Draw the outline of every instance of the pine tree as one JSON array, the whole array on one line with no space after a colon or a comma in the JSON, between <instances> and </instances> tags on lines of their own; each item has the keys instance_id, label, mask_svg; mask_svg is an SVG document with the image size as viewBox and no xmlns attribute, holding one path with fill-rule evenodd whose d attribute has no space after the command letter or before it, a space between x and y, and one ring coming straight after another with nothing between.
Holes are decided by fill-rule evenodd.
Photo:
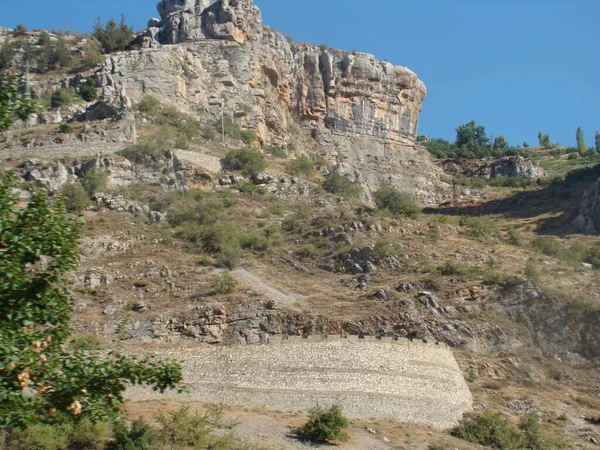
<instances>
[{"instance_id":1,"label":"pine tree","mask_svg":"<svg viewBox=\"0 0 600 450\"><path fill-rule=\"evenodd\" d=\"M595 138L595 148L597 153L600 154L600 132L596 131Z\"/></svg>"},{"instance_id":2,"label":"pine tree","mask_svg":"<svg viewBox=\"0 0 600 450\"><path fill-rule=\"evenodd\" d=\"M576 135L577 147L580 154L582 154L582 155L586 153L587 149L585 142L583 131L579 126L576 133Z\"/></svg>"}]
</instances>

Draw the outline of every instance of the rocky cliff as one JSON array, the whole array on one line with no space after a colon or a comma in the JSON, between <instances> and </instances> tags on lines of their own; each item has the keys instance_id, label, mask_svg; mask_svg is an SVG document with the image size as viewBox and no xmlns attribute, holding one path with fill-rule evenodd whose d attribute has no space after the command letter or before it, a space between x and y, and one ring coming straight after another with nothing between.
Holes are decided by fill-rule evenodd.
<instances>
[{"instance_id":1,"label":"rocky cliff","mask_svg":"<svg viewBox=\"0 0 600 450\"><path fill-rule=\"evenodd\" d=\"M411 191L423 204L432 205L441 201L445 186L439 179L441 172L431 164L428 152L415 145L419 116L426 93L425 84L409 69L378 60L372 55L356 52L350 53L307 44L291 43L282 35L262 23L260 12L251 0L222 0L209 4L209 0L164 0L157 6L162 19L152 19L146 32L140 39L143 49L114 55L107 62L104 71L107 77L124 86L129 97L135 102L147 93L191 112L203 111L213 115L221 114L222 109L244 128L255 130L261 145L294 146L300 154L316 148L326 153L334 165L344 163L338 171L354 176L366 189L367 195L383 181L391 181L402 189ZM306 145L298 144L302 131L308 137Z\"/></svg>"}]
</instances>

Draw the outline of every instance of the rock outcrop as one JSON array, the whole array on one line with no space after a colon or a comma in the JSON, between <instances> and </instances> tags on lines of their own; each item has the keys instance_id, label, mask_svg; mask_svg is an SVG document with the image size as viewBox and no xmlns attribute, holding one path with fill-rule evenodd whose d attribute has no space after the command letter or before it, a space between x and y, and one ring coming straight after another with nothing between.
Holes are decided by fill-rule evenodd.
<instances>
[{"instance_id":1,"label":"rock outcrop","mask_svg":"<svg viewBox=\"0 0 600 450\"><path fill-rule=\"evenodd\" d=\"M425 205L435 205L441 200L447 186L440 182L441 171L431 164L428 152L415 145L419 116L426 93L425 84L409 69L380 61L366 53L341 51L307 44L291 43L281 34L262 24L261 13L251 0L221 0L211 3L205 0L163 0L158 7L162 20L152 22L145 38L153 41L140 51L120 53L109 58L104 71L116 85L122 84L131 100L136 101L147 93L192 113L202 110L215 116L223 110L243 128L254 130L261 144L282 146L303 153L313 150L324 150L333 165L344 163L346 167L357 172L369 199L371 191L384 181L392 181L402 189L411 191Z\"/></svg>"},{"instance_id":2,"label":"rock outcrop","mask_svg":"<svg viewBox=\"0 0 600 450\"><path fill-rule=\"evenodd\" d=\"M507 156L491 161L474 160L464 163L462 169L462 174L469 177L479 177L491 179L501 176L510 177L519 177L535 179L548 177L546 173L541 167L535 165L532 160L517 155L515 156ZM449 168L449 171L456 171L456 168Z\"/></svg>"},{"instance_id":3,"label":"rock outcrop","mask_svg":"<svg viewBox=\"0 0 600 450\"><path fill-rule=\"evenodd\" d=\"M597 234L600 229L600 179L585 191L579 209L579 214L574 221L573 225L578 231L589 234Z\"/></svg>"}]
</instances>

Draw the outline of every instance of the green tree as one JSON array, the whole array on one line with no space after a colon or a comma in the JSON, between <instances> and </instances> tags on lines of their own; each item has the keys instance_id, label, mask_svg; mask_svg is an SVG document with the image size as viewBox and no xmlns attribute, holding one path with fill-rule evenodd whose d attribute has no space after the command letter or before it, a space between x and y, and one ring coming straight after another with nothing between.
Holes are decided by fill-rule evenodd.
<instances>
[{"instance_id":1,"label":"green tree","mask_svg":"<svg viewBox=\"0 0 600 450\"><path fill-rule=\"evenodd\" d=\"M148 384L160 391L176 387L181 380L181 368L177 363L156 361L149 358L136 360L112 352L101 356L89 351L72 350L65 345L70 333L69 320L74 306L63 279L77 265L80 224L69 217L61 200L53 201L43 192L34 193L26 206L20 208L13 192L17 184L15 175L11 173L0 174L0 429L21 428L30 424L62 422L69 417L76 420L84 418L94 421L114 418L119 414L123 401L123 393L127 384Z\"/></svg>"},{"instance_id":2,"label":"green tree","mask_svg":"<svg viewBox=\"0 0 600 450\"><path fill-rule=\"evenodd\" d=\"M79 85L79 94L81 98L88 102L96 100L98 96L96 88L97 87L96 83L93 78L88 77Z\"/></svg>"},{"instance_id":3,"label":"green tree","mask_svg":"<svg viewBox=\"0 0 600 450\"><path fill-rule=\"evenodd\" d=\"M478 157L486 156L490 149L489 144L490 141L486 133L485 126L477 125L475 121L471 121L456 128L456 138L455 145L460 148L464 148Z\"/></svg>"},{"instance_id":4,"label":"green tree","mask_svg":"<svg viewBox=\"0 0 600 450\"><path fill-rule=\"evenodd\" d=\"M587 147L585 143L585 140L583 131L581 127L578 127L577 130L576 135L577 147L580 154L585 154L587 150Z\"/></svg>"},{"instance_id":5,"label":"green tree","mask_svg":"<svg viewBox=\"0 0 600 450\"><path fill-rule=\"evenodd\" d=\"M539 131L538 134L538 139L540 147L549 148L551 144L550 141L550 136L549 134L545 134L541 131Z\"/></svg>"},{"instance_id":6,"label":"green tree","mask_svg":"<svg viewBox=\"0 0 600 450\"><path fill-rule=\"evenodd\" d=\"M510 146L507 141L504 137L503 135L500 135L496 138L495 138L493 147L496 154L500 156L503 156L506 151L510 149Z\"/></svg>"},{"instance_id":7,"label":"green tree","mask_svg":"<svg viewBox=\"0 0 600 450\"><path fill-rule=\"evenodd\" d=\"M598 154L600 154L600 132L596 131L595 138L595 149Z\"/></svg>"},{"instance_id":8,"label":"green tree","mask_svg":"<svg viewBox=\"0 0 600 450\"><path fill-rule=\"evenodd\" d=\"M19 94L19 89L18 76L14 74L10 74L0 77L0 132L5 130L17 119L26 120L30 115L35 113L38 109L38 105L26 96Z\"/></svg>"},{"instance_id":9,"label":"green tree","mask_svg":"<svg viewBox=\"0 0 600 450\"><path fill-rule=\"evenodd\" d=\"M100 43L103 50L106 54L125 49L130 43L134 35L133 29L125 24L125 16L123 14L119 26L112 18L103 26L100 18L99 17L91 36Z\"/></svg>"},{"instance_id":10,"label":"green tree","mask_svg":"<svg viewBox=\"0 0 600 450\"><path fill-rule=\"evenodd\" d=\"M440 138L434 138L427 142L425 146L431 155L435 158L443 159L456 157L456 148L454 144L444 139Z\"/></svg>"},{"instance_id":11,"label":"green tree","mask_svg":"<svg viewBox=\"0 0 600 450\"><path fill-rule=\"evenodd\" d=\"M11 68L13 64L16 51L16 45L12 42L10 42L7 37L4 42L0 48L0 70L3 70Z\"/></svg>"},{"instance_id":12,"label":"green tree","mask_svg":"<svg viewBox=\"0 0 600 450\"><path fill-rule=\"evenodd\" d=\"M54 67L66 68L70 67L73 63L73 58L69 47L67 42L63 37L59 37L53 49L51 59L51 65Z\"/></svg>"},{"instance_id":13,"label":"green tree","mask_svg":"<svg viewBox=\"0 0 600 450\"><path fill-rule=\"evenodd\" d=\"M413 218L418 217L422 209L415 201L411 194L400 191L392 185L388 183L383 183L373 196L378 209L389 212L394 215L404 216Z\"/></svg>"}]
</instances>

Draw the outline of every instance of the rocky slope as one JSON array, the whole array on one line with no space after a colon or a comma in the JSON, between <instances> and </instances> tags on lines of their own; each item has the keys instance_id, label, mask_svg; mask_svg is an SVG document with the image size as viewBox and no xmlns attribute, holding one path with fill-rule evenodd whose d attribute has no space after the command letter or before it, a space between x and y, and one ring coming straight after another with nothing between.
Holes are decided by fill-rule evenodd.
<instances>
[{"instance_id":1,"label":"rocky slope","mask_svg":"<svg viewBox=\"0 0 600 450\"><path fill-rule=\"evenodd\" d=\"M419 116L426 93L425 84L409 69L377 60L373 55L357 52L350 53L307 44L291 43L281 34L262 23L260 12L251 0L209 2L205 0L164 0L157 6L162 19L152 19L146 32L137 38L142 49L118 53L109 57L103 67L94 72L31 80L35 92L69 86L76 88L91 74L101 91L99 102L78 105L70 111L58 109L43 112L36 120L42 123L60 123L67 120L86 121L86 130L73 136L38 140L37 144L103 141L118 143L135 141L137 135L131 105L147 94L194 115L204 114L217 119L222 114L230 117L244 129L256 131L257 145L278 145L296 154L324 153L339 172L349 176L362 185L368 199L381 182L390 181L403 190L410 191L423 205L432 206L439 204L448 191L442 171L432 164L428 152L415 144ZM108 121L112 125L102 133L94 128Z\"/></svg>"}]
</instances>

